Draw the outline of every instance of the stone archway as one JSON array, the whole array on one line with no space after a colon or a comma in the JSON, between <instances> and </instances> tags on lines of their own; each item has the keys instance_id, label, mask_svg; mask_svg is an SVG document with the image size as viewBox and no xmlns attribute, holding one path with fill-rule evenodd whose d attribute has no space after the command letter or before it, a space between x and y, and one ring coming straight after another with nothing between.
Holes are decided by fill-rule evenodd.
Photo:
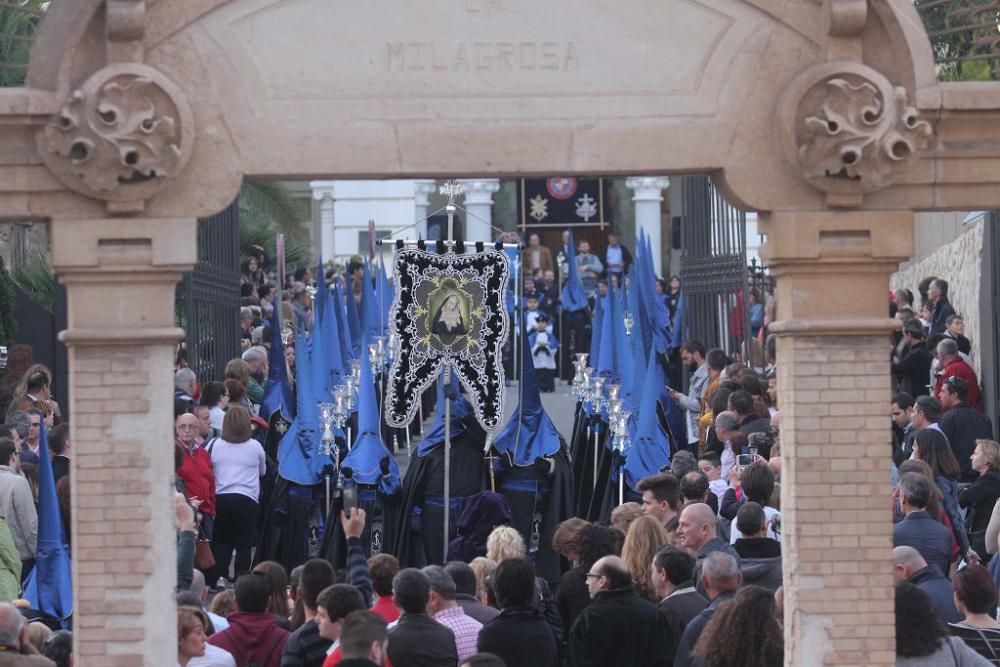
<instances>
[{"instance_id":1,"label":"stone archway","mask_svg":"<svg viewBox=\"0 0 1000 667\"><path fill-rule=\"evenodd\" d=\"M890 384L882 342L892 326L883 309L888 276L912 250L912 210L1000 206L1000 85L938 84L924 31L910 0L687 0L579 3L518 0L392 0L340 4L310 0L67 0L56 4L42 24L24 89L0 90L0 217L50 219L54 266L68 290L73 432L76 448L73 507L79 665L156 665L175 650L170 598L175 574L170 506L169 405L174 283L195 258L194 220L230 203L243 177L417 177L710 172L732 202L760 211L769 264L778 279L780 393L785 441L786 665L892 665L894 656L884 405Z\"/></svg>"}]
</instances>

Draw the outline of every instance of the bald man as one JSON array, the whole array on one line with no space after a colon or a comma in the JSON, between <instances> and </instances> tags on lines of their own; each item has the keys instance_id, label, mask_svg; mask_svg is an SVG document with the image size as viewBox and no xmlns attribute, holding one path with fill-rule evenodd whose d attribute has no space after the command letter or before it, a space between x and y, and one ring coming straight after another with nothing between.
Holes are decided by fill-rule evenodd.
<instances>
[{"instance_id":1,"label":"bald man","mask_svg":"<svg viewBox=\"0 0 1000 667\"><path fill-rule=\"evenodd\" d=\"M941 621L945 623L952 623L962 621L962 615L956 610L950 582L941 573L937 565L929 565L922 555L914 548L909 546L899 546L894 548L892 554L895 582L898 584L905 581L917 586L929 595L934 604L936 612Z\"/></svg>"},{"instance_id":2,"label":"bald man","mask_svg":"<svg viewBox=\"0 0 1000 667\"><path fill-rule=\"evenodd\" d=\"M1 603L0 608L0 650L5 657L1 664L20 667L55 667L55 663L47 658L40 656L30 643L28 637L28 625L18 609L7 603Z\"/></svg>"},{"instance_id":3,"label":"bald man","mask_svg":"<svg viewBox=\"0 0 1000 667\"><path fill-rule=\"evenodd\" d=\"M637 595L632 586L632 577L625 562L617 556L607 556L596 561L586 576L589 590L593 601L584 609L571 629L569 641L571 663L576 667L623 665L641 667L666 665L665 656L672 654L678 638L672 637L665 617L656 606Z\"/></svg>"},{"instance_id":4,"label":"bald man","mask_svg":"<svg viewBox=\"0 0 1000 667\"><path fill-rule=\"evenodd\" d=\"M703 503L696 503L685 507L681 514L677 530L677 535L680 546L691 552L697 560L694 572L694 579L697 591L707 597L705 589L700 576L703 562L708 555L714 552L724 552L733 557L739 566L740 558L730 544L718 538L716 516L709 506Z\"/></svg>"}]
</instances>

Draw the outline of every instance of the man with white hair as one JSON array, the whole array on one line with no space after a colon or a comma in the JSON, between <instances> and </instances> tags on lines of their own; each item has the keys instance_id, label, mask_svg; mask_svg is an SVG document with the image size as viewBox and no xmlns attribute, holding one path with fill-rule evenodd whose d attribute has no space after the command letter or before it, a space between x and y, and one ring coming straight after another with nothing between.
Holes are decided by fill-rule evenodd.
<instances>
[{"instance_id":1,"label":"man with white hair","mask_svg":"<svg viewBox=\"0 0 1000 667\"><path fill-rule=\"evenodd\" d=\"M268 372L268 357L266 348L256 346L246 350L242 355L242 359L250 366L250 379L247 388L247 397L254 404L259 405L262 401L264 392L263 383L266 379Z\"/></svg>"},{"instance_id":2,"label":"man with white hair","mask_svg":"<svg viewBox=\"0 0 1000 667\"><path fill-rule=\"evenodd\" d=\"M739 563L736 558L725 552L715 551L708 555L702 563L700 582L711 603L687 625L681 638L674 663L675 667L689 667L693 664L691 653L709 620L719 608L733 598L742 581Z\"/></svg>"},{"instance_id":3,"label":"man with white hair","mask_svg":"<svg viewBox=\"0 0 1000 667\"><path fill-rule=\"evenodd\" d=\"M37 650L32 646L28 638L28 625L18 609L9 603L0 603L0 665L7 667L55 667L55 662L38 654Z\"/></svg>"},{"instance_id":4,"label":"man with white hair","mask_svg":"<svg viewBox=\"0 0 1000 667\"><path fill-rule=\"evenodd\" d=\"M956 608L950 582L940 571L937 566L929 565L922 555L914 548L909 546L896 546L892 552L895 583L909 582L927 593L934 605L936 613L943 623L956 623L962 620L962 616Z\"/></svg>"},{"instance_id":5,"label":"man with white hair","mask_svg":"<svg viewBox=\"0 0 1000 667\"><path fill-rule=\"evenodd\" d=\"M189 368L182 368L175 373L174 386L174 395L176 399L180 399L186 402L192 409L196 401L193 396L197 393L197 377L193 370Z\"/></svg>"}]
</instances>

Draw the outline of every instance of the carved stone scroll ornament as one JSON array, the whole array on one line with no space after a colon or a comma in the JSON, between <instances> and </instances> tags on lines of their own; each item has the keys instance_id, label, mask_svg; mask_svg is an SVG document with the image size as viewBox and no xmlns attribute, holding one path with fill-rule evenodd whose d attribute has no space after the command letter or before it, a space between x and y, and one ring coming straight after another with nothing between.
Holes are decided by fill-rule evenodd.
<instances>
[{"instance_id":1,"label":"carved stone scroll ornament","mask_svg":"<svg viewBox=\"0 0 1000 667\"><path fill-rule=\"evenodd\" d=\"M786 150L798 161L807 179L820 190L833 193L863 193L886 187L899 177L915 154L926 148L933 133L930 123L918 119L918 111L908 103L906 89L892 85L879 73L863 65L835 62L819 66L801 75L785 94L781 116L786 124Z\"/></svg>"},{"instance_id":2,"label":"carved stone scroll ornament","mask_svg":"<svg viewBox=\"0 0 1000 667\"><path fill-rule=\"evenodd\" d=\"M111 201L133 201L146 199L166 187L183 168L190 156L194 137L193 116L180 90L162 74L147 66L129 63L109 66L92 75L82 86L73 91L63 109L38 134L39 149L45 163L61 182L76 191L91 197Z\"/></svg>"}]
</instances>

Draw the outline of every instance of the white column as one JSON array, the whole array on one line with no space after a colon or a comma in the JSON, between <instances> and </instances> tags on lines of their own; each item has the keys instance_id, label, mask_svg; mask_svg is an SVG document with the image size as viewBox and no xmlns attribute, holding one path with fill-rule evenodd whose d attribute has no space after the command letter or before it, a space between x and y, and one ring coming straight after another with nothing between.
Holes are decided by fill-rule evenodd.
<instances>
[{"instance_id":1,"label":"white column","mask_svg":"<svg viewBox=\"0 0 1000 667\"><path fill-rule=\"evenodd\" d=\"M335 256L334 201L334 181L310 181L313 199L320 202L320 237L319 242L321 257L324 262L332 260Z\"/></svg>"},{"instance_id":2,"label":"white column","mask_svg":"<svg viewBox=\"0 0 1000 667\"><path fill-rule=\"evenodd\" d=\"M662 250L661 229L661 214L662 190L669 185L669 179L665 177L646 176L628 177L625 186L634 192L636 232L641 228L650 239L650 245L652 250L654 269L657 276L661 276L661 254Z\"/></svg>"},{"instance_id":3,"label":"white column","mask_svg":"<svg viewBox=\"0 0 1000 667\"><path fill-rule=\"evenodd\" d=\"M419 221L412 235L423 239L427 239L427 225L426 218L429 214L429 198L436 190L436 181L430 180L416 180L414 183L414 196L415 220ZM408 233L403 236L410 236Z\"/></svg>"},{"instance_id":4,"label":"white column","mask_svg":"<svg viewBox=\"0 0 1000 667\"><path fill-rule=\"evenodd\" d=\"M492 229L492 195L500 190L500 179L471 179L458 181L464 188L464 206L467 212L464 240L472 242L482 241L487 242L493 240L495 236Z\"/></svg>"}]
</instances>

